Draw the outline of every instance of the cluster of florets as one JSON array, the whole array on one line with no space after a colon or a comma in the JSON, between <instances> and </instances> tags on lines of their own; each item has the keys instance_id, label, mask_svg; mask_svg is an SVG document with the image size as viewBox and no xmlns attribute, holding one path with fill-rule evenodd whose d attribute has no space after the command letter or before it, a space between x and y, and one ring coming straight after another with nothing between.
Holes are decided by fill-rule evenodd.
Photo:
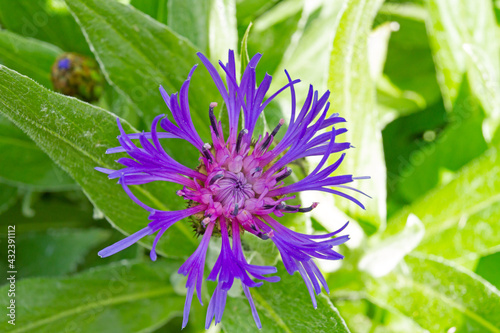
<instances>
[{"instance_id":1,"label":"cluster of florets","mask_svg":"<svg viewBox=\"0 0 500 333\"><path fill-rule=\"evenodd\" d=\"M289 275L298 270L304 280L316 308L315 294L321 293L321 285L328 291L326 282L313 258L336 260L344 258L332 248L349 240L347 235L332 238L347 226L325 235L308 235L295 232L280 224L272 215L280 217L285 213L304 213L316 208L317 202L306 208L296 205L288 205L287 201L296 198L292 193L315 190L343 196L363 207L360 202L339 189L354 189L344 185L357 179L351 175L330 176L344 160L344 153L334 163L327 165L330 155L351 148L349 143L336 141L336 136L346 131L334 127L345 120L336 114L329 115L329 91L321 96L310 86L307 97L298 113L294 85L301 81L291 79L286 71L289 83L265 100L272 78L268 74L257 86L255 68L260 59L259 54L252 58L238 83L234 55L230 50L228 64L219 63L226 74L225 84L215 68L203 54L198 55L208 70L223 99L228 112L229 132L225 139L221 124L214 115L215 102L210 104L211 143L204 142L197 133L191 120L188 102L188 90L194 67L178 94L169 95L161 86L160 91L173 117L174 123L162 114L155 118L149 133L126 134L118 120L120 147L109 149L108 153L126 153L130 156L117 160L125 167L119 170L96 168L111 178L116 178L133 201L150 212L148 226L98 253L104 258L129 246L145 236L157 233L151 252L151 260L157 260L155 249L160 238L169 227L188 216L195 220L195 231L203 236L198 248L179 269L179 273L187 276L187 292L183 328L187 323L192 299L195 289L200 301L206 254L210 237L220 235L222 242L221 252L207 279L218 282L207 311L206 328L215 319L216 324L221 321L228 292L237 278L241 281L243 290L249 301L256 324L260 329L261 325L249 288L263 285L253 279L271 282L279 281L279 277L266 275L276 273L276 267L252 265L244 258L241 241L241 232L246 231L264 240L271 240L277 246ZM129 187L153 181L166 181L179 184L182 188L177 193L188 201L188 208L177 211L160 211L144 204L134 196ZM286 89L290 90L292 99L290 120L285 133L278 143L274 139L285 123L282 118L272 132L253 138L257 120L266 107L275 97ZM189 168L176 161L165 152L159 140L172 138L186 140L200 151L200 166L196 169ZM309 156L322 156L320 163L303 179L285 184L284 180L292 174L291 163ZM238 131L241 112L244 118L242 129ZM157 132L158 125L166 132ZM140 148L132 141L139 140Z\"/></svg>"}]
</instances>

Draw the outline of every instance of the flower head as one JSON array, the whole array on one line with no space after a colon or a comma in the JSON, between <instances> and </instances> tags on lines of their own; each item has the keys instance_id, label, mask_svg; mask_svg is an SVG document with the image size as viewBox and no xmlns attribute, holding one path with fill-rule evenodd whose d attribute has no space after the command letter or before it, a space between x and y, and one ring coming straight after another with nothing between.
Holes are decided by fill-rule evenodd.
<instances>
[{"instance_id":1,"label":"flower head","mask_svg":"<svg viewBox=\"0 0 500 333\"><path fill-rule=\"evenodd\" d=\"M245 231L263 240L272 241L277 246L289 275L298 271L303 278L316 308L315 294L321 293L321 285L328 291L326 282L313 258L336 260L344 258L332 248L349 240L347 235L332 238L347 226L326 235L307 235L290 230L278 222L273 216L281 217L285 213L306 213L315 208L317 203L304 207L287 204L300 191L324 191L344 197L363 207L359 201L340 190L353 189L344 185L357 179L351 175L332 175L345 158L343 153L334 164L328 164L329 155L351 148L349 143L336 141L336 137L347 130L335 127L346 120L335 114L327 116L329 108L329 91L321 96L310 86L307 97L301 109L297 110L294 85L300 80L292 80L287 71L288 83L265 100L272 78L268 74L257 86L255 69L261 57L258 53L250 61L238 83L233 51L229 51L228 64L219 63L226 75L225 84L215 68L203 54L197 55L208 70L223 99L228 112L229 130L226 137L221 124L214 115L215 102L210 104L208 114L211 126L211 142L202 141L191 120L188 101L188 90L191 78L196 66L190 72L179 93L169 94L160 86L160 92L173 117L173 121L163 115L156 116L149 133L126 134L118 121L120 147L109 149L107 153L125 152L130 156L117 161L125 167L119 170L95 168L117 180L134 202L150 212L148 226L98 253L102 257L109 256L133 244L146 235L157 234L151 252L151 259L156 260L155 248L159 239L169 227L183 219L192 216L198 234L202 235L199 246L180 268L179 273L187 276L187 291L183 327L187 324L192 298L195 290L200 302L206 255L210 237L221 237L222 243L220 254L207 279L218 283L208 306L206 321L207 329L215 317L215 325L221 321L228 291L236 279L240 280L251 307L254 319L259 329L261 325L249 288L258 287L265 281L277 282L279 277L269 275L277 272L276 267L251 265L244 257L240 236ZM160 211L146 205L136 198L129 187L155 181L165 181L180 184L178 194L188 202L188 208L175 211ZM279 94L288 88L291 94L291 117L282 139L277 143L275 138L286 122L281 118L272 132L261 136L254 133L257 120L268 104ZM188 168L171 157L163 149L159 139L183 138L200 151L200 166L195 169ZM290 163L308 156L322 156L318 165L302 180L286 185L284 179L291 175ZM157 132L158 124L166 132ZM239 130L241 112L244 120Z\"/></svg>"}]
</instances>

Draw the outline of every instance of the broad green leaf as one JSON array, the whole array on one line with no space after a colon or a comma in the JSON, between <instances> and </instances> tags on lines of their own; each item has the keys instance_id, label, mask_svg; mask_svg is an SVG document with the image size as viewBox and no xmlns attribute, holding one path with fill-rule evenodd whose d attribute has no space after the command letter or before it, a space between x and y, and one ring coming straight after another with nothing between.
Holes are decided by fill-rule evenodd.
<instances>
[{"instance_id":1,"label":"broad green leaf","mask_svg":"<svg viewBox=\"0 0 500 333\"><path fill-rule=\"evenodd\" d=\"M48 43L29 38L23 37L14 33L4 30L0 30L0 64L4 65L30 77L47 88L52 88L52 84L50 78L51 67L55 61L56 57L62 53L63 51L57 47Z\"/></svg>"},{"instance_id":2,"label":"broad green leaf","mask_svg":"<svg viewBox=\"0 0 500 333\"><path fill-rule=\"evenodd\" d=\"M353 186L374 198L364 200L365 212L349 201L341 198L335 200L336 205L343 208L351 216L360 221L368 233L372 233L377 229L384 226L386 215L385 161L384 163L380 121L375 101L375 84L370 78L368 55L368 38L374 17L382 1L372 1L354 0L348 2L347 6L340 19L333 43L333 48L330 59L328 87L331 92L331 112L337 112L347 119L348 132L341 138L356 147L348 152L339 172L361 176L371 176L369 180L356 181Z\"/></svg>"},{"instance_id":3,"label":"broad green leaf","mask_svg":"<svg viewBox=\"0 0 500 333\"><path fill-rule=\"evenodd\" d=\"M106 155L105 151L111 147L117 146L116 116L106 111L75 99L57 94L47 90L28 78L1 66L0 71L0 111L25 132L54 160L78 182L91 201L104 215L112 225L123 233L130 234L143 228L148 224L147 212L132 202L116 182L108 180L106 176L95 171L93 167L115 168L119 167L114 162L116 156ZM163 254L167 253L172 256L185 256L193 250L197 243L188 225L184 222L179 222L162 237L158 251ZM183 209L186 204L175 195L175 187L163 182L157 186L137 188L136 193L148 203L161 210L176 209ZM137 131L123 121L125 132L132 133ZM150 246L153 240L151 235L143 242ZM29 93L30 99L24 98Z\"/></svg>"},{"instance_id":4,"label":"broad green leaf","mask_svg":"<svg viewBox=\"0 0 500 333\"><path fill-rule=\"evenodd\" d=\"M433 332L447 332L451 329L457 332L500 332L500 292L489 283L474 273L459 267L438 257L408 256L398 269L386 277L373 280L367 284L367 290L374 299L390 305L405 315L409 316L423 328Z\"/></svg>"},{"instance_id":5,"label":"broad green leaf","mask_svg":"<svg viewBox=\"0 0 500 333\"><path fill-rule=\"evenodd\" d=\"M278 268L281 279L278 283L266 283L262 286L257 288L251 288L251 293L261 320L263 328L258 332L337 332L350 332L338 311L325 294L316 295L318 303L317 309L314 308L304 282L298 273L291 276L287 274L283 265L279 263ZM224 331L229 332L253 332L257 331L246 297L242 294L239 298L228 298L224 317L222 322Z\"/></svg>"},{"instance_id":6,"label":"broad green leaf","mask_svg":"<svg viewBox=\"0 0 500 333\"><path fill-rule=\"evenodd\" d=\"M152 331L156 327L160 326L173 317L181 314L185 297L176 295L168 278L178 268L176 263L160 262L154 263L145 263L123 262L90 270L72 277L58 278L31 278L16 282L16 326L12 327L5 319L0 324L0 330L19 333L24 332L142 332ZM0 289L3 305L7 300L8 284Z\"/></svg>"},{"instance_id":7,"label":"broad green leaf","mask_svg":"<svg viewBox=\"0 0 500 333\"><path fill-rule=\"evenodd\" d=\"M0 183L0 214L1 214L14 204L17 198L18 192L17 188L4 184Z\"/></svg>"},{"instance_id":8,"label":"broad green leaf","mask_svg":"<svg viewBox=\"0 0 500 333\"><path fill-rule=\"evenodd\" d=\"M46 232L41 232L17 233L16 238L16 246L19 250L16 254L16 262L19 268L17 277L22 278L40 276L61 276L75 271L78 265L82 263L86 255L93 249L95 250L95 257L98 250L95 246L100 245L110 236L111 232L107 230L92 228L94 229L50 229ZM0 249L3 258L7 258L7 247ZM7 262L1 264L3 273L7 271Z\"/></svg>"},{"instance_id":9,"label":"broad green leaf","mask_svg":"<svg viewBox=\"0 0 500 333\"><path fill-rule=\"evenodd\" d=\"M78 26L63 2L59 0L18 0L14 1L6 0L0 0L0 19L3 27L13 32L21 35L27 37L35 38L55 45L67 52L75 52L90 55L92 54Z\"/></svg>"},{"instance_id":10,"label":"broad green leaf","mask_svg":"<svg viewBox=\"0 0 500 333\"><path fill-rule=\"evenodd\" d=\"M394 234L401 230L409 214L412 213L421 219L426 231L424 239L416 250L442 256L448 259L474 259L482 253L489 253L498 247L498 213L500 197L500 151L495 147L489 150L479 158L464 167L450 183L435 190L413 204L403 209L388 221L387 235Z\"/></svg>"},{"instance_id":11,"label":"broad green leaf","mask_svg":"<svg viewBox=\"0 0 500 333\"><path fill-rule=\"evenodd\" d=\"M208 50L209 30L209 17L212 0L168 0L168 26L174 31L190 40L199 50L206 54Z\"/></svg>"},{"instance_id":12,"label":"broad green leaf","mask_svg":"<svg viewBox=\"0 0 500 333\"><path fill-rule=\"evenodd\" d=\"M29 137L13 124L4 117L0 115L0 151L3 151L0 155L0 179L11 184L23 187L28 187L32 189L48 191L55 191L75 188L75 182L49 158Z\"/></svg>"},{"instance_id":13,"label":"broad green leaf","mask_svg":"<svg viewBox=\"0 0 500 333\"><path fill-rule=\"evenodd\" d=\"M168 0L131 0L130 3L131 5L152 17L154 19L162 23L167 24L168 16Z\"/></svg>"},{"instance_id":14,"label":"broad green leaf","mask_svg":"<svg viewBox=\"0 0 500 333\"><path fill-rule=\"evenodd\" d=\"M124 5L115 1L98 1L66 0L68 6L79 23L94 51L103 71L111 84L115 85L117 89L125 94L143 113L145 122L148 127L154 117L168 111L157 88L162 85L169 94L179 91L181 84L185 81L192 66L200 62L196 55L196 50L190 42L174 33L172 30L132 7ZM190 106L192 119L202 138L209 138L208 116L207 112L209 104L220 97L215 92L215 85L206 83L212 82L207 71L203 68L198 68L195 73L190 88Z\"/></svg>"},{"instance_id":15,"label":"broad green leaf","mask_svg":"<svg viewBox=\"0 0 500 333\"><path fill-rule=\"evenodd\" d=\"M212 61L222 60L225 64L227 57L227 53L229 49L234 50L236 53L238 49L238 35L236 19L236 0L211 0L211 4L209 20L209 54Z\"/></svg>"},{"instance_id":16,"label":"broad green leaf","mask_svg":"<svg viewBox=\"0 0 500 333\"><path fill-rule=\"evenodd\" d=\"M427 0L427 5L430 15L427 22L433 53L435 59L438 76L446 107L450 111L458 93L463 75L467 74L474 92L481 101L486 112L490 116L492 121L489 131L484 134L492 135L500 118L500 71L500 65L498 61L500 54L500 46L493 8L491 0L465 1L458 2L447 0Z\"/></svg>"}]
</instances>

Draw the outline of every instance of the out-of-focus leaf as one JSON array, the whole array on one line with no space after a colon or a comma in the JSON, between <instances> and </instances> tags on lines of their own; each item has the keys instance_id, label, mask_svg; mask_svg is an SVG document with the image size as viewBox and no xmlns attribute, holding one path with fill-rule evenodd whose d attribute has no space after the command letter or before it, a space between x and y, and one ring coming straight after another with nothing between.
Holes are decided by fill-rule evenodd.
<instances>
[{"instance_id":1,"label":"out-of-focus leaf","mask_svg":"<svg viewBox=\"0 0 500 333\"><path fill-rule=\"evenodd\" d=\"M209 23L209 50L210 58L214 61L221 60L226 62L228 49L238 51L238 35L236 19L236 0L211 0L212 2L210 10Z\"/></svg>"},{"instance_id":2,"label":"out-of-focus leaf","mask_svg":"<svg viewBox=\"0 0 500 333\"><path fill-rule=\"evenodd\" d=\"M0 156L0 179L11 184L38 190L53 191L64 190L74 188L76 185L69 175L59 168L29 137L13 124L4 117L0 115ZM51 111L40 109L41 117L48 117L46 113Z\"/></svg>"},{"instance_id":3,"label":"out-of-focus leaf","mask_svg":"<svg viewBox=\"0 0 500 333\"><path fill-rule=\"evenodd\" d=\"M339 171L357 176L371 176L370 180L356 181L353 186L374 198L365 200L366 211L362 210L350 201L340 198L335 200L336 204L344 209L348 214L361 222L367 232L371 233L385 224L386 213L385 162L384 163L380 121L375 101L375 84L370 77L367 49L368 45L368 38L374 17L382 1L361 1L355 0L348 2L347 7L343 13L336 31L330 61L328 87L331 92L331 112L337 112L347 119L348 132L342 137L356 147L350 150Z\"/></svg>"},{"instance_id":4,"label":"out-of-focus leaf","mask_svg":"<svg viewBox=\"0 0 500 333\"><path fill-rule=\"evenodd\" d=\"M439 87L436 77L436 73L425 25L425 20L428 14L422 6L410 3L399 4L391 3L385 3L377 15L375 21L387 21L399 27L392 33L389 42L384 71L385 76L377 82L377 101L383 105L400 114L408 114L428 107L439 101L440 97Z\"/></svg>"},{"instance_id":5,"label":"out-of-focus leaf","mask_svg":"<svg viewBox=\"0 0 500 333\"><path fill-rule=\"evenodd\" d=\"M491 118L489 131L485 132L485 136L491 136L496 128L500 119L500 64L498 60L500 56L500 45L495 17L491 0L465 1L458 2L447 0L427 0L427 6L430 14L427 23L432 48L446 109L451 110L459 91L463 76L466 72L471 84L473 92L481 101L486 112Z\"/></svg>"},{"instance_id":6,"label":"out-of-focus leaf","mask_svg":"<svg viewBox=\"0 0 500 333\"><path fill-rule=\"evenodd\" d=\"M385 277L372 280L367 286L369 294L376 299L395 308L405 315L409 316L423 328L433 332L447 332L454 327L453 331L460 332L499 332L500 322L500 294L498 290L485 280L473 273L437 257L408 256L396 271Z\"/></svg>"},{"instance_id":7,"label":"out-of-focus leaf","mask_svg":"<svg viewBox=\"0 0 500 333\"><path fill-rule=\"evenodd\" d=\"M359 269L367 272L375 278L384 276L394 269L401 260L416 247L417 247L422 240L425 232L422 222L414 215L410 213L405 227L401 232L378 243L374 247L366 249L366 254L360 259L358 267Z\"/></svg>"},{"instance_id":8,"label":"out-of-focus leaf","mask_svg":"<svg viewBox=\"0 0 500 333\"><path fill-rule=\"evenodd\" d=\"M325 294L317 295L318 307L314 309L305 284L298 274L291 276L287 274L283 265L279 263L278 268L281 279L278 283L266 283L258 288L251 288L251 293L262 323L262 332L350 332L338 311ZM236 298L228 298L223 323L223 329L227 332L255 332L256 330L247 299L243 295Z\"/></svg>"},{"instance_id":9,"label":"out-of-focus leaf","mask_svg":"<svg viewBox=\"0 0 500 333\"><path fill-rule=\"evenodd\" d=\"M0 214L1 214L5 211L12 205L15 203L17 196L17 192L18 192L16 188L5 184L0 183Z\"/></svg>"},{"instance_id":10,"label":"out-of-focus leaf","mask_svg":"<svg viewBox=\"0 0 500 333\"><path fill-rule=\"evenodd\" d=\"M16 236L16 247L18 250L16 254L16 262L19 267L17 277L22 278L40 276L61 276L75 271L78 265L82 263L85 256L90 250L94 248L108 238L111 232L107 230L92 228L94 229L53 229L49 230L45 233L39 232L33 232L18 234ZM7 259L7 247L0 249L1 256ZM0 263L3 272L7 271L7 261Z\"/></svg>"},{"instance_id":11,"label":"out-of-focus leaf","mask_svg":"<svg viewBox=\"0 0 500 333\"><path fill-rule=\"evenodd\" d=\"M38 85L32 80L6 68L0 67L0 111L37 142L40 147L79 183L90 200L106 217L114 227L129 235L147 226L147 212L137 205L132 203L121 187L93 169L97 166L114 169L116 156L104 154L106 150L117 145L116 116L106 111L75 99L54 93ZM183 256L189 254L194 248L197 242L187 224L180 222L162 237L158 251L163 254L167 253L172 256ZM149 187L138 187L136 193L146 202L162 210L183 208L185 204L175 194L175 186L163 182ZM136 132L127 122L122 122L127 133ZM151 235L143 242L151 246L153 239ZM50 113L50 118L44 115ZM24 98L29 94L30 99Z\"/></svg>"},{"instance_id":12,"label":"out-of-focus leaf","mask_svg":"<svg viewBox=\"0 0 500 333\"><path fill-rule=\"evenodd\" d=\"M300 78L303 83L295 86L298 96L298 104L305 99L309 84L313 84L315 88L320 91L326 90L326 84L329 73L324 69L328 67L333 40L341 16L345 7L346 1L333 1L324 0L320 1L305 1L300 20L298 23L297 30L291 38L292 41L286 50L278 67L275 72L272 87L278 89L289 82L284 74L285 68L293 78ZM289 110L289 107L283 107L284 110ZM284 116L289 117L288 113Z\"/></svg>"},{"instance_id":13,"label":"out-of-focus leaf","mask_svg":"<svg viewBox=\"0 0 500 333\"><path fill-rule=\"evenodd\" d=\"M23 37L14 33L4 30L0 30L0 64L4 65L30 77L47 88L52 88L52 84L50 78L50 73L51 67L55 61L56 57L64 52L57 47L44 42L29 38Z\"/></svg>"},{"instance_id":14,"label":"out-of-focus leaf","mask_svg":"<svg viewBox=\"0 0 500 333\"><path fill-rule=\"evenodd\" d=\"M55 192L45 193L39 196L35 196L30 204L30 209L33 213L32 217L23 214L24 203L18 202L3 213L0 222L2 228L7 225L15 223L17 233L22 234L33 232L43 232L49 229L66 228L87 228L96 226L103 221L93 220L93 214L92 207L81 191L75 191L71 192ZM5 230L0 229L0 235L6 234L6 227Z\"/></svg>"},{"instance_id":15,"label":"out-of-focus leaf","mask_svg":"<svg viewBox=\"0 0 500 333\"><path fill-rule=\"evenodd\" d=\"M236 11L238 28L240 39L243 35L248 25L252 22L259 16L266 12L276 4L282 0L236 0Z\"/></svg>"},{"instance_id":16,"label":"out-of-focus leaf","mask_svg":"<svg viewBox=\"0 0 500 333\"><path fill-rule=\"evenodd\" d=\"M0 0L0 20L4 28L21 35L25 37L30 37L45 41L59 47L67 52L75 52L90 55L92 54L80 29L72 17L64 3L58 0L40 0L36 1L28 0L18 0L14 1L6 0Z\"/></svg>"},{"instance_id":17,"label":"out-of-focus leaf","mask_svg":"<svg viewBox=\"0 0 500 333\"><path fill-rule=\"evenodd\" d=\"M484 257L479 260L475 273L482 277L494 285L498 290L500 287L500 251L495 253Z\"/></svg>"},{"instance_id":18,"label":"out-of-focus leaf","mask_svg":"<svg viewBox=\"0 0 500 333\"><path fill-rule=\"evenodd\" d=\"M304 0L285 0L277 4L258 17L255 21L248 40L248 45L250 54L262 53L263 55L258 68L258 77L263 78L265 73L274 73L281 61L287 48L290 44L292 35L295 33L302 15L302 11L304 4ZM278 75L284 75L281 71Z\"/></svg>"},{"instance_id":19,"label":"out-of-focus leaf","mask_svg":"<svg viewBox=\"0 0 500 333\"><path fill-rule=\"evenodd\" d=\"M206 54L208 50L209 30L209 17L211 4L213 0L168 0L168 26L174 31L190 40L199 50Z\"/></svg>"},{"instance_id":20,"label":"out-of-focus leaf","mask_svg":"<svg viewBox=\"0 0 500 333\"><path fill-rule=\"evenodd\" d=\"M428 333L428 331L423 329L410 318L401 314L396 310L385 304L377 303L365 294L354 293L333 297L335 303L340 313L345 320L348 326L353 332L360 333L399 333L403 332L422 333Z\"/></svg>"},{"instance_id":21,"label":"out-of-focus leaf","mask_svg":"<svg viewBox=\"0 0 500 333\"><path fill-rule=\"evenodd\" d=\"M167 27L132 7L124 5L115 1L81 0L66 0L68 6L86 34L88 41L93 47L95 55L108 79L120 91L129 97L139 109L143 112L145 123L149 125L154 117L168 110L164 103L158 90L160 83L169 94L178 91L193 66L200 62L196 55L196 50L190 42L180 37ZM198 68L190 85L190 108L193 121L202 138L210 139L207 112L209 104L220 96L215 92L215 86L204 68Z\"/></svg>"},{"instance_id":22,"label":"out-of-focus leaf","mask_svg":"<svg viewBox=\"0 0 500 333\"><path fill-rule=\"evenodd\" d=\"M32 278L16 282L16 314L20 320L13 330L5 319L0 325L2 331L17 332L103 332L148 332L163 324L171 318L181 314L184 297L176 295L169 281L169 277L179 267L176 263L161 262L155 263L137 263L123 262L90 270L72 277L58 278ZM3 303L9 289L8 285L0 288Z\"/></svg>"},{"instance_id":23,"label":"out-of-focus leaf","mask_svg":"<svg viewBox=\"0 0 500 333\"><path fill-rule=\"evenodd\" d=\"M402 198L405 203L410 203L426 193L440 183L440 173L444 170L457 171L463 166L483 153L488 148L482 133L482 122L484 118L484 112L479 102L471 93L467 79L464 79L458 95L454 103L454 107L451 113L447 113L441 103L423 111L399 118L384 129L383 134L388 173L388 181L389 199L394 195ZM460 147L462 153L456 154L455 147Z\"/></svg>"},{"instance_id":24,"label":"out-of-focus leaf","mask_svg":"<svg viewBox=\"0 0 500 333\"><path fill-rule=\"evenodd\" d=\"M168 16L168 0L130 0L130 4L141 11L147 14L156 20L162 23L167 24Z\"/></svg>"},{"instance_id":25,"label":"out-of-focus leaf","mask_svg":"<svg viewBox=\"0 0 500 333\"><path fill-rule=\"evenodd\" d=\"M402 210L389 220L386 232L390 235L394 234L403 228L409 214L413 213L420 218L425 227L426 232L423 240L417 248L418 251L442 256L448 259L458 260L473 259L484 253L489 253L498 247L499 231L497 227L500 196L500 153L498 148L494 147L462 169L454 180L446 185L431 192L420 200Z\"/></svg>"}]
</instances>

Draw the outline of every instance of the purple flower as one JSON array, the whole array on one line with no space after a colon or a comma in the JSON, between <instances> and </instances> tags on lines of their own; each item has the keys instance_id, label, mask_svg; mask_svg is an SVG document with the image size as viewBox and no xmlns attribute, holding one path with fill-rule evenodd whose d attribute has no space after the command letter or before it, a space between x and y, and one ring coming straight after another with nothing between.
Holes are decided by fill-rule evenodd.
<instances>
[{"instance_id":1,"label":"purple flower","mask_svg":"<svg viewBox=\"0 0 500 333\"><path fill-rule=\"evenodd\" d=\"M149 133L126 134L118 120L120 147L109 149L107 153L126 153L130 156L117 161L124 166L121 170L96 169L109 175L111 179L116 178L134 202L150 212L148 226L98 253L102 257L107 257L133 244L146 235L156 234L151 253L151 259L156 260L155 248L159 239L169 227L190 215L197 225L197 233L203 235L199 247L179 269L179 273L187 276L187 294L184 312L183 328L187 323L193 294L195 290L201 304L201 290L208 244L212 236L221 237L222 247L218 258L206 280L217 281L217 286L208 306L206 324L207 329L215 317L215 325L221 321L228 291L236 279L240 280L245 294L250 304L256 325L262 327L249 288L262 286L262 281L277 282L279 277L269 275L277 272L276 267L252 265L245 260L239 235L245 231L263 239L273 241L278 248L289 275L298 270L303 278L316 308L315 294L321 293L321 284L328 293L328 286L313 258L338 260L344 257L331 248L348 241L348 235L332 238L347 226L326 235L308 235L295 232L280 224L272 215L280 217L285 213L305 213L315 209L317 202L308 207L286 204L300 191L324 191L344 197L363 207L359 201L340 190L355 190L345 185L357 179L351 175L332 175L344 158L345 152L331 166L327 163L330 155L351 148L349 143L336 141L337 136L347 130L334 127L345 120L334 113L327 118L329 91L321 96L310 86L306 100L298 112L294 87L301 80L292 80L287 71L288 83L265 100L272 78L266 74L261 83L257 86L255 69L261 57L259 53L251 59L238 84L234 54L229 50L228 64L219 63L226 75L225 84L215 68L203 54L197 53L214 81L228 110L229 132L227 138L213 112L217 103L210 103L208 115L211 125L211 143L204 142L197 133L191 120L188 101L188 91L191 78L196 66L190 72L179 93L170 95L160 86L160 92L172 114L173 121L163 115L156 116ZM166 181L179 184L181 189L176 193L188 202L188 208L176 211L159 211L144 204L135 197L128 187L154 181ZM275 136L284 124L282 118L272 132L264 135L253 135L257 120L268 104L280 93L288 89L291 94L291 118L283 138L275 143ZM191 169L174 160L163 149L159 139L185 139L200 151L200 167ZM282 181L293 173L287 164L308 156L323 156L316 168L302 180L286 185ZM238 131L241 111L243 113L242 130ZM158 123L165 132L157 132Z\"/></svg>"}]
</instances>

